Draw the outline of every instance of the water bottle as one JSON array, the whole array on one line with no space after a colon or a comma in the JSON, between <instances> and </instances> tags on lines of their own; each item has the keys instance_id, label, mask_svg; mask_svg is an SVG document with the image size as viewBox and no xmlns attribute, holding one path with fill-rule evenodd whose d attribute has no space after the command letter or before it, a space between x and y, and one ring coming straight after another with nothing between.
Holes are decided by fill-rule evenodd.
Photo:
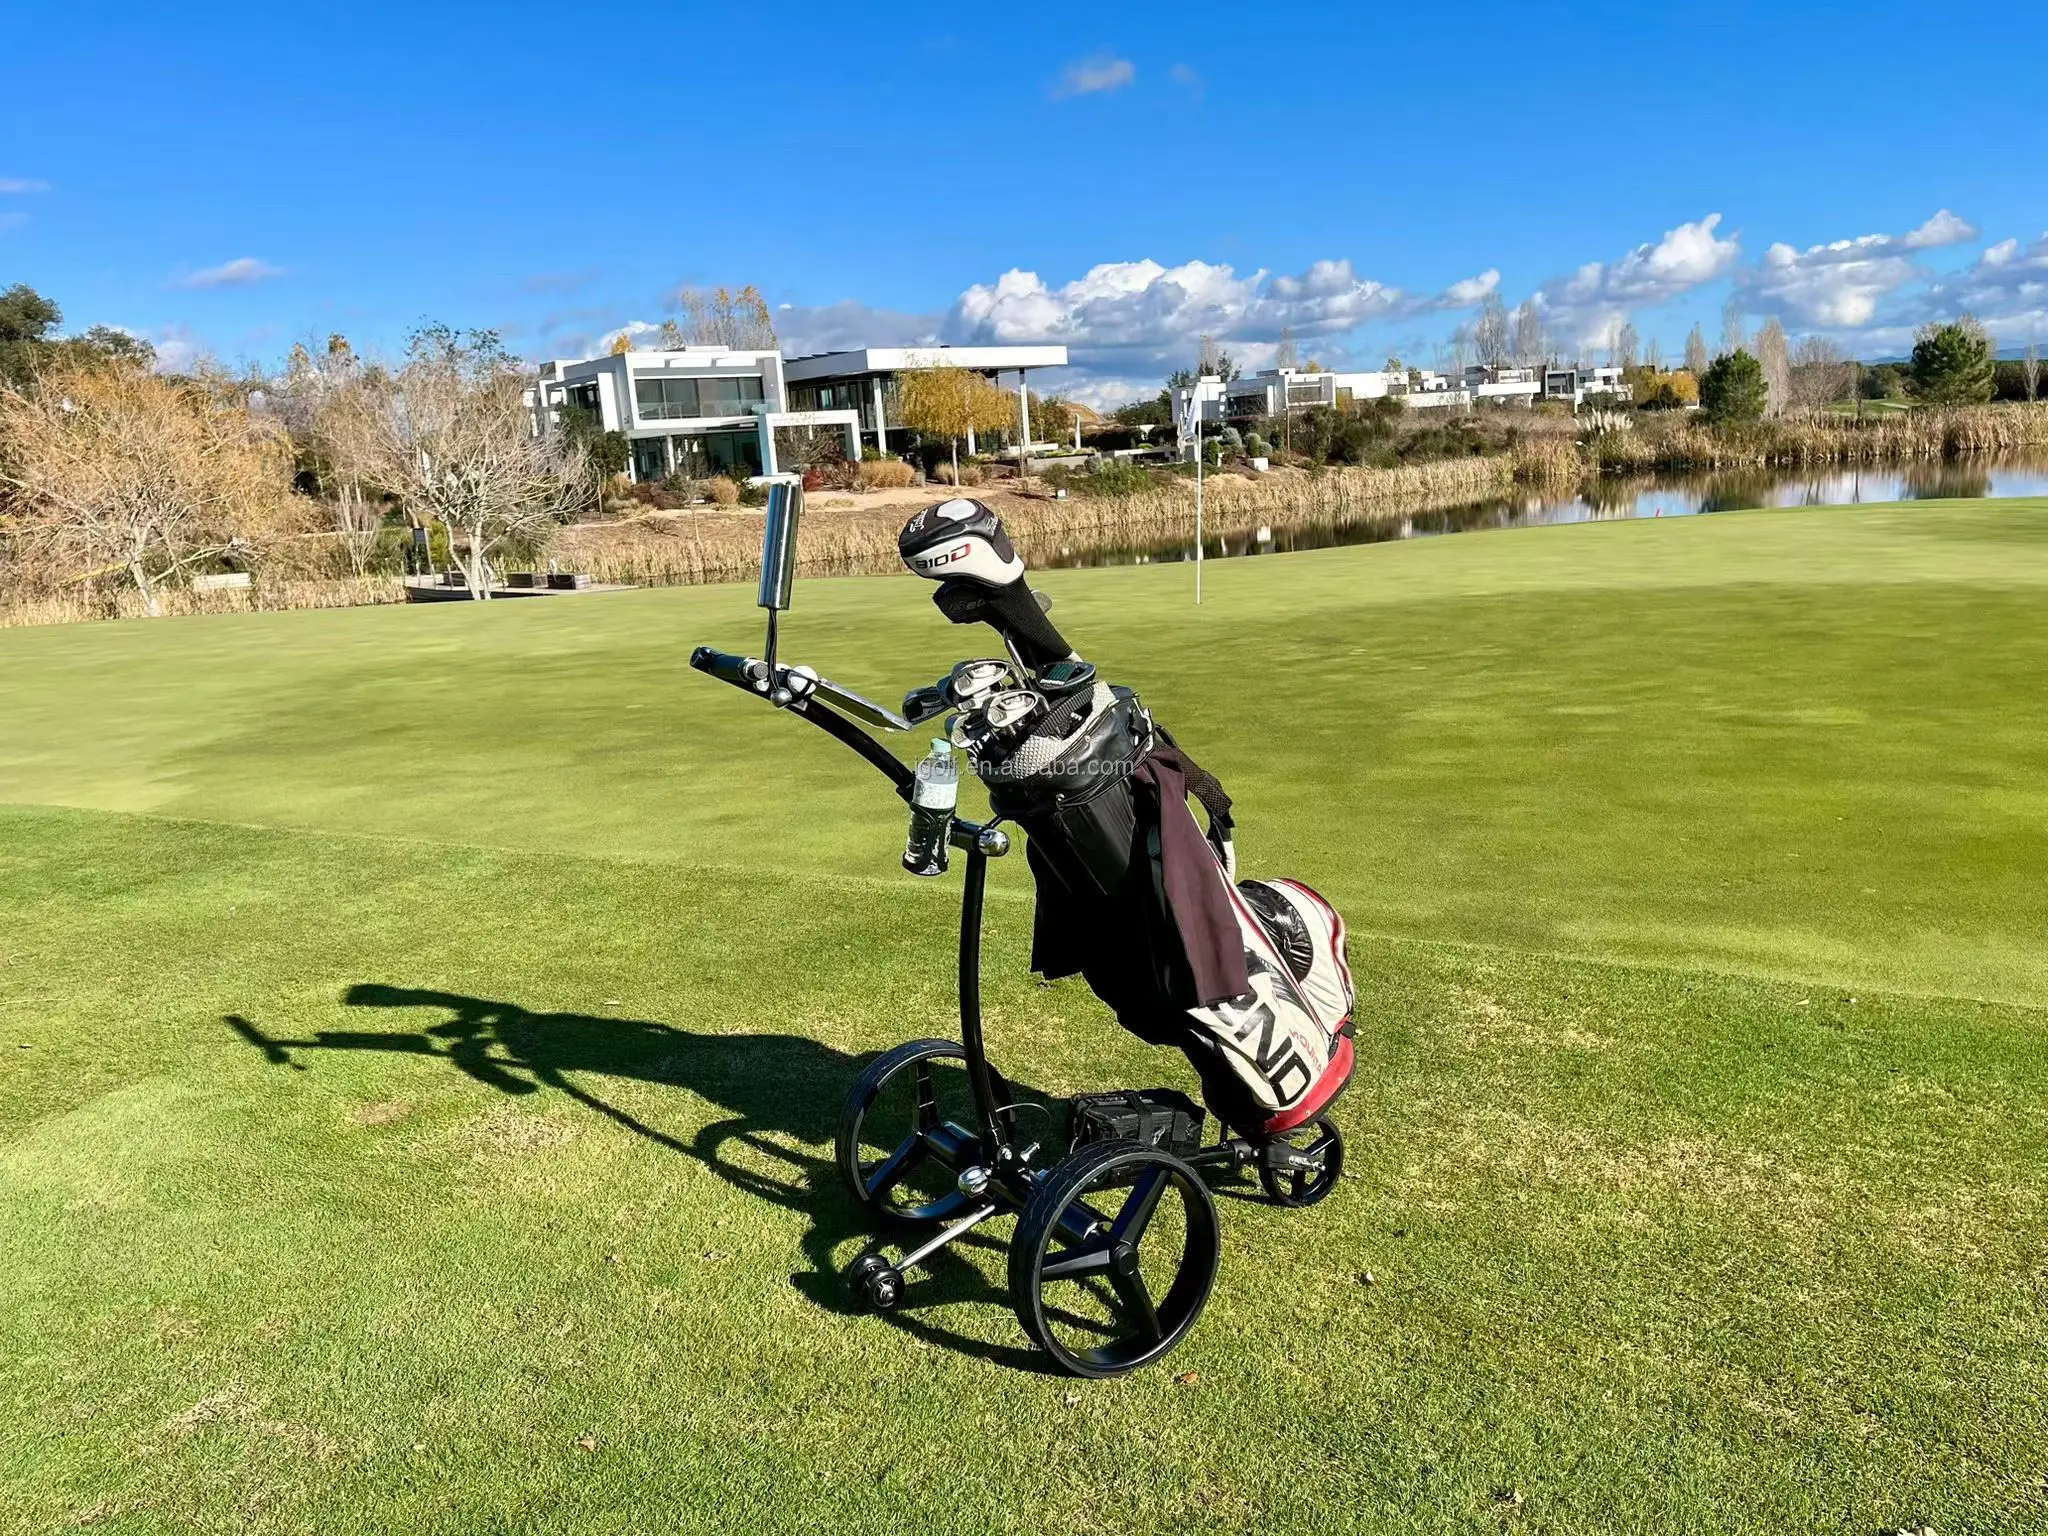
<instances>
[{"instance_id":1,"label":"water bottle","mask_svg":"<svg viewBox=\"0 0 2048 1536\"><path fill-rule=\"evenodd\" d=\"M911 794L911 813L908 842L903 858L903 867L920 876L938 876L946 871L950 831L958 796L959 772L950 739L932 738L930 753L916 765Z\"/></svg>"}]
</instances>

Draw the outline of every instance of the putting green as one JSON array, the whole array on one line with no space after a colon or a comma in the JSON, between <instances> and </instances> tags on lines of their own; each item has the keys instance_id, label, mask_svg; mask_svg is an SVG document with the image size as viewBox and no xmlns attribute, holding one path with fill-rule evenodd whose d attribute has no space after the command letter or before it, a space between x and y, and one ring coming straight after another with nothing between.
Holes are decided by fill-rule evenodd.
<instances>
[{"instance_id":1,"label":"putting green","mask_svg":"<svg viewBox=\"0 0 2048 1536\"><path fill-rule=\"evenodd\" d=\"M901 805L836 743L686 669L694 642L751 648L758 618L741 588L0 631L0 1264L0 1529L427 1531L1095 1530L2024 1531L2048 1523L2048 1323L2042 1316L2048 1005L2048 505L2004 501L1762 513L1487 534L1209 565L1202 609L1177 567L1048 573L1057 622L1113 677L1131 682L1237 797L1245 866L1321 886L1353 924L1362 1069L1341 1107L1351 1173L1312 1213L1224 1199L1225 1263L1211 1310L1167 1368L1091 1385L1040 1375L1001 1294L1000 1232L940 1266L890 1321L848 1314L831 1274L863 1241L826 1161L838 1099L866 1053L951 1026L952 885L900 875ZM1001 1066L1047 1092L1186 1080L1184 1064L1122 1036L1082 987L1030 979L1025 870L995 866L989 1031ZM786 651L885 700L974 647L910 577L805 583Z\"/></svg>"}]
</instances>

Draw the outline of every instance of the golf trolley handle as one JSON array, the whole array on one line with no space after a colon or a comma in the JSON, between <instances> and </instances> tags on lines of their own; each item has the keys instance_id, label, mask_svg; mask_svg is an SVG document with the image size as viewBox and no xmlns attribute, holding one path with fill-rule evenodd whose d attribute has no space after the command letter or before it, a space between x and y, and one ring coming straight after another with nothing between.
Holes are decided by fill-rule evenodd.
<instances>
[{"instance_id":1,"label":"golf trolley handle","mask_svg":"<svg viewBox=\"0 0 2048 1536\"><path fill-rule=\"evenodd\" d=\"M688 662L693 668L802 716L868 760L889 779L899 796L907 800L914 773L864 730L828 707L826 701L813 695L788 697L786 702L773 697L775 692L790 693L786 685L794 669L774 667L772 683L770 663L700 645L692 653Z\"/></svg>"}]
</instances>

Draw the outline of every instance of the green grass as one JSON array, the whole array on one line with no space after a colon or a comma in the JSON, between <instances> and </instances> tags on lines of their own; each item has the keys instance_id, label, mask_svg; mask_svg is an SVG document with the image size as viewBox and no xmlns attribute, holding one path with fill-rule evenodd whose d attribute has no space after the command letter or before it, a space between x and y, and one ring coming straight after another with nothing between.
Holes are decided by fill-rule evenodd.
<instances>
[{"instance_id":1,"label":"green grass","mask_svg":"<svg viewBox=\"0 0 2048 1536\"><path fill-rule=\"evenodd\" d=\"M952 885L899 876L900 806L836 744L686 670L692 643L751 644L757 616L740 589L0 631L0 1530L425 1532L898 1531L1844 1532L2034 1532L2048 1526L2048 1051L2048 716L2048 505L2010 502L1743 514L1493 534L1211 564L1201 611L1172 567L1049 573L1059 621L1111 675L1131 682L1237 797L1246 867L1310 879L1352 920L1362 1067L1340 1110L1353 1160L1339 1191L1310 1213L1224 1199L1225 1263L1211 1310L1167 1368L1091 1385L1040 1374L1001 1293L1000 1231L940 1266L892 1320L850 1314L830 1276L864 1240L826 1162L838 1098L869 1052L951 1026ZM1183 1063L1121 1035L1082 987L1028 976L1028 888L1019 858L995 866L989 1031L1002 1067L1046 1092L1186 1080ZM877 697L933 676L969 646L910 579L807 583L789 651Z\"/></svg>"}]
</instances>

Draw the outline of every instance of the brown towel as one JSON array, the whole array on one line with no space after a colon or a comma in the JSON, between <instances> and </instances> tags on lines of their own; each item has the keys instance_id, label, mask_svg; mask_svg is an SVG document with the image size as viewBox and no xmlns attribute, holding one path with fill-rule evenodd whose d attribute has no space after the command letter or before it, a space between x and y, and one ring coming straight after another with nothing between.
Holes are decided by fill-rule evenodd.
<instances>
[{"instance_id":1,"label":"brown towel","mask_svg":"<svg viewBox=\"0 0 2048 1536\"><path fill-rule=\"evenodd\" d=\"M1156 811L1165 899L1193 978L1197 1006L1207 1006L1246 995L1251 990L1237 917L1217 860L1187 804L1188 765L1175 747L1157 747L1134 769L1133 778L1152 792Z\"/></svg>"}]
</instances>

